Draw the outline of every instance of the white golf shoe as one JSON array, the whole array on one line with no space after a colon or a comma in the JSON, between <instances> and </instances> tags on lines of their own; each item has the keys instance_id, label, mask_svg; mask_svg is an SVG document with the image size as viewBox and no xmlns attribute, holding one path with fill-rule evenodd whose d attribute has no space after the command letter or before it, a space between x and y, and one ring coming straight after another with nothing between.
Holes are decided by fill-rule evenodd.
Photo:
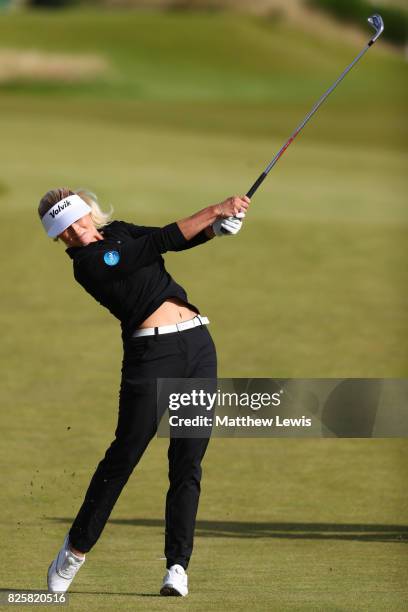
<instances>
[{"instance_id":1,"label":"white golf shoe","mask_svg":"<svg viewBox=\"0 0 408 612\"><path fill-rule=\"evenodd\" d=\"M62 547L56 557L49 566L47 578L48 584L48 591L53 592L66 592L68 589L77 572L85 561L85 557L81 558L73 553L69 548L69 539L67 534Z\"/></svg>"},{"instance_id":2,"label":"white golf shoe","mask_svg":"<svg viewBox=\"0 0 408 612\"><path fill-rule=\"evenodd\" d=\"M164 596L186 596L188 593L188 578L186 573L183 567L179 564L175 564L168 569L165 576L164 575L163 584L159 593Z\"/></svg>"}]
</instances>

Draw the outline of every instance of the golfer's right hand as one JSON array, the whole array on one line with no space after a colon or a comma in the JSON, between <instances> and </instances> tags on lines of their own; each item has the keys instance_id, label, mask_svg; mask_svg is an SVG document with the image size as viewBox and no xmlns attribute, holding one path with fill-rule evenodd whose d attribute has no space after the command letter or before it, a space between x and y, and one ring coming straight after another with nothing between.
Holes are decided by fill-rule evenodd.
<instances>
[{"instance_id":1,"label":"golfer's right hand","mask_svg":"<svg viewBox=\"0 0 408 612\"><path fill-rule=\"evenodd\" d=\"M226 218L233 217L242 218L248 210L250 199L246 196L233 196L228 198L219 204L215 205L215 210L217 217ZM242 215L239 213L245 213Z\"/></svg>"}]
</instances>

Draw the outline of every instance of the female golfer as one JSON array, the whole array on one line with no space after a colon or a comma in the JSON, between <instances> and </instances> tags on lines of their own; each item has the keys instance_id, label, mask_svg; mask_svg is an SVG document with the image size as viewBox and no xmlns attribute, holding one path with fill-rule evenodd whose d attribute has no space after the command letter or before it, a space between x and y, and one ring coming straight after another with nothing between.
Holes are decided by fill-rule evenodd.
<instances>
[{"instance_id":1,"label":"female golfer","mask_svg":"<svg viewBox=\"0 0 408 612\"><path fill-rule=\"evenodd\" d=\"M247 197L231 197L219 204L209 206L187 218L162 227L144 227L121 221L110 221L110 215L102 212L94 195L84 190L75 192L65 188L48 191L41 200L38 210L43 225L49 237L62 240L67 247L66 252L73 261L74 277L94 298L120 320L124 353L122 365L118 421L114 439L96 469L80 509L60 550L48 569L48 589L53 592L66 591L85 559L85 555L97 541L123 488L157 430L156 395L156 378L216 378L216 354L214 344L206 326L210 322L188 300L185 290L174 281L165 268L162 254L168 251L180 251L202 244L214 236L235 235L239 230L250 201ZM166 572L160 592L164 595L188 595L186 570L192 553L195 522L200 492L201 462L209 442L208 438L171 438L168 451L169 471L169 487L166 498L165 519L165 542Z\"/></svg>"}]
</instances>

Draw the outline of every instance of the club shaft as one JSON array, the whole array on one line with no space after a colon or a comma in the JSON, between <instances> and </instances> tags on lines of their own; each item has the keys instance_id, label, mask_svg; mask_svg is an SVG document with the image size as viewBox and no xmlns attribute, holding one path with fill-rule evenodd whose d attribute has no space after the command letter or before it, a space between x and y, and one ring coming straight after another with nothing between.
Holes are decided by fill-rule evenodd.
<instances>
[{"instance_id":1,"label":"club shaft","mask_svg":"<svg viewBox=\"0 0 408 612\"><path fill-rule=\"evenodd\" d=\"M354 59L331 86L319 99L314 105L310 112L306 116L271 161L246 194L250 199L262 183L270 171L275 165L286 150L296 137L327 98L353 67L367 51L373 43L375 41L371 40L366 46Z\"/></svg>"}]
</instances>

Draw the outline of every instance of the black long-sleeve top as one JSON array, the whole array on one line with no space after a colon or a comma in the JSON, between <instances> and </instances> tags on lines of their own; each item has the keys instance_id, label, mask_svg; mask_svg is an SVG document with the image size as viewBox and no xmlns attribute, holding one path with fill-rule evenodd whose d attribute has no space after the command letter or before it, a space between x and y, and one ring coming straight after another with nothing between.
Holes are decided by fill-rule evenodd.
<instances>
[{"instance_id":1,"label":"black long-sleeve top","mask_svg":"<svg viewBox=\"0 0 408 612\"><path fill-rule=\"evenodd\" d=\"M162 254L168 251L180 251L202 244L209 239L203 230L191 240L186 239L175 222L161 228L140 226L122 221L112 221L100 231L104 239L79 247L67 247L66 252L73 261L74 277L98 302L120 320L123 340L131 336L138 326L166 300L172 296L184 301L191 308L199 313L198 308L188 302L186 291L175 282L165 268Z\"/></svg>"}]
</instances>

